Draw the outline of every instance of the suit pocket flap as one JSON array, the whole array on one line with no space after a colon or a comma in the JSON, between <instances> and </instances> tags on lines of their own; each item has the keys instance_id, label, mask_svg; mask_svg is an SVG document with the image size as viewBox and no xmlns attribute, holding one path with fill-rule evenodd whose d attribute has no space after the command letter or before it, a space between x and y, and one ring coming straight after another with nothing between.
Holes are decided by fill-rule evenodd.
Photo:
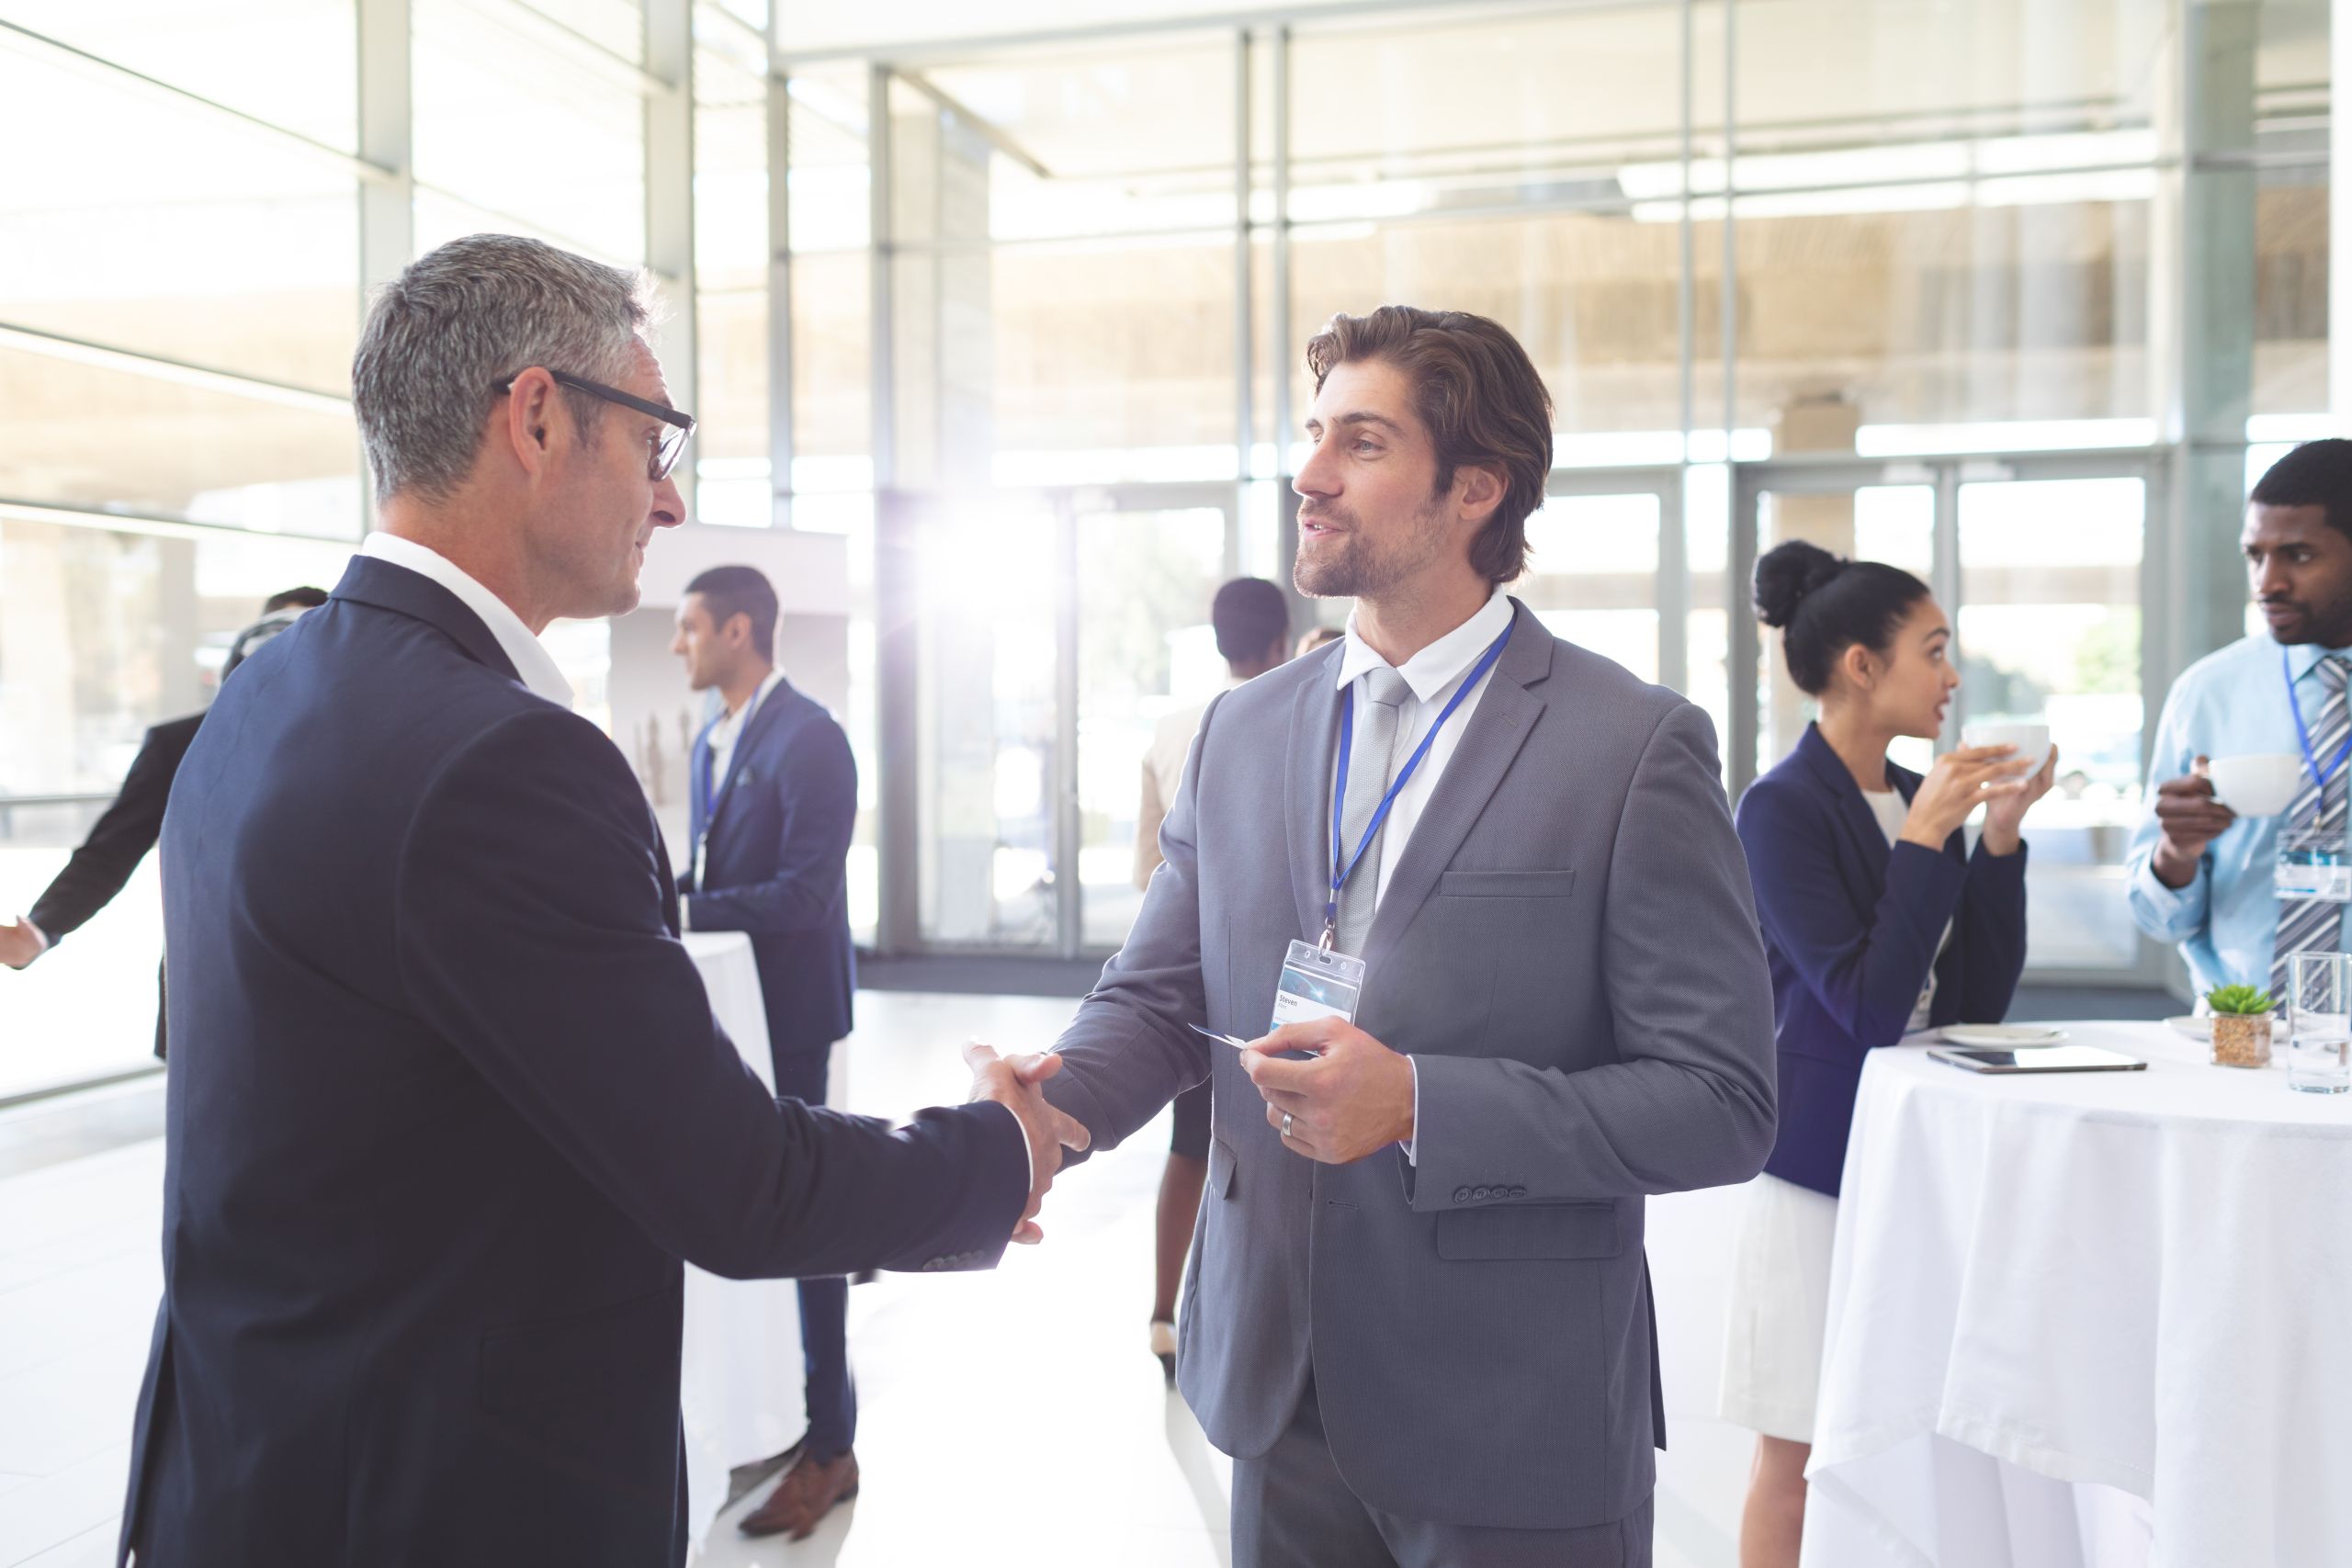
<instances>
[{"instance_id":1,"label":"suit pocket flap","mask_svg":"<svg viewBox=\"0 0 2352 1568\"><path fill-rule=\"evenodd\" d=\"M1436 1247L1441 1258L1454 1260L1565 1259L1612 1258L1622 1250L1616 1207L1611 1203L1554 1203L1440 1211L1436 1217Z\"/></svg>"},{"instance_id":2,"label":"suit pocket flap","mask_svg":"<svg viewBox=\"0 0 2352 1568\"><path fill-rule=\"evenodd\" d=\"M1544 871L1453 871L1442 874L1437 890L1441 896L1485 897L1554 897L1570 895L1576 879L1575 870Z\"/></svg>"},{"instance_id":3,"label":"suit pocket flap","mask_svg":"<svg viewBox=\"0 0 2352 1568\"><path fill-rule=\"evenodd\" d=\"M1223 1198L1232 1198L1235 1182L1236 1159L1228 1145L1221 1139L1212 1137L1209 1154L1206 1184L1207 1190Z\"/></svg>"}]
</instances>

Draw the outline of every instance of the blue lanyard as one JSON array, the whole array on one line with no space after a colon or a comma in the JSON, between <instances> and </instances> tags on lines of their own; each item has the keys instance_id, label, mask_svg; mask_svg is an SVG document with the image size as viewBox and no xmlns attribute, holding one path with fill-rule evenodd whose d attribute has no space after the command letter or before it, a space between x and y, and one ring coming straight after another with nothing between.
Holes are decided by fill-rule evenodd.
<instances>
[{"instance_id":1,"label":"blue lanyard","mask_svg":"<svg viewBox=\"0 0 2352 1568\"><path fill-rule=\"evenodd\" d=\"M2282 648L2281 660L2290 706L2298 732L2301 752L2315 788L2324 792L2327 784L2352 756L2352 734L2347 734L2345 743L2324 770L2314 753L2310 732L2300 705L2290 653Z\"/></svg>"},{"instance_id":2,"label":"blue lanyard","mask_svg":"<svg viewBox=\"0 0 2352 1568\"><path fill-rule=\"evenodd\" d=\"M1343 816L1352 743L1352 696L1343 705L1332 814L1333 875L1327 905L1324 943L1328 948L1335 935L1340 894L1381 829L1394 804L1432 747L1435 739L1454 712L1498 660L1510 639L1512 628L1507 626L1503 633L1490 645L1438 716L1372 815L1354 853L1342 862Z\"/></svg>"}]
</instances>

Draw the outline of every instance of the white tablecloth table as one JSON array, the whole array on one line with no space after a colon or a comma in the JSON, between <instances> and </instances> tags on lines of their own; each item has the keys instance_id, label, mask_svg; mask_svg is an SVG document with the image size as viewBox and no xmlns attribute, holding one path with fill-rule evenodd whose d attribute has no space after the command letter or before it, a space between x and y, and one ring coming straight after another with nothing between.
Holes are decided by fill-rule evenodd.
<instances>
[{"instance_id":1,"label":"white tablecloth table","mask_svg":"<svg viewBox=\"0 0 2352 1568\"><path fill-rule=\"evenodd\" d=\"M2352 1563L2352 1097L2291 1093L2283 1071L2211 1067L2202 1045L2155 1023L2066 1023L2073 1043L2114 1047L2151 1061L2146 1072L2020 1077L1970 1075L1908 1045L1871 1053L1862 1077L1842 1181L1803 1560L1805 1568L2094 1568L2143 1561L2162 1568L2309 1568Z\"/></svg>"},{"instance_id":2,"label":"white tablecloth table","mask_svg":"<svg viewBox=\"0 0 2352 1568\"><path fill-rule=\"evenodd\" d=\"M796 1282L789 1280L734 1281L685 1267L681 1399L687 1460L692 1539L700 1543L727 1495L730 1469L777 1453L797 1438L805 1427L804 1375ZM699 969L718 1019L759 1078L773 1089L774 1077L760 981L749 938L739 932L688 932L682 939Z\"/></svg>"}]
</instances>

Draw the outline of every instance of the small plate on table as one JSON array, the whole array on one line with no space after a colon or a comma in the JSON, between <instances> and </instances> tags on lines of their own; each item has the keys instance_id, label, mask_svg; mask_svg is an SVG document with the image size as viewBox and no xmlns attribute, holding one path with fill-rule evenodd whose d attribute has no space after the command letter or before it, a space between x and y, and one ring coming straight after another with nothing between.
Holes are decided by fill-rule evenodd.
<instances>
[{"instance_id":1,"label":"small plate on table","mask_svg":"<svg viewBox=\"0 0 2352 1568\"><path fill-rule=\"evenodd\" d=\"M2201 1042L2211 1043L2212 1031L2212 1020L2211 1016L2184 1015L2166 1019L2164 1022L2173 1031L2188 1038Z\"/></svg>"},{"instance_id":2,"label":"small plate on table","mask_svg":"<svg viewBox=\"0 0 2352 1568\"><path fill-rule=\"evenodd\" d=\"M1994 1024L1957 1024L1942 1028L1939 1038L1946 1043L1957 1046L1996 1049L2015 1049L2059 1044L2068 1038L2066 1031L2046 1026Z\"/></svg>"}]
</instances>

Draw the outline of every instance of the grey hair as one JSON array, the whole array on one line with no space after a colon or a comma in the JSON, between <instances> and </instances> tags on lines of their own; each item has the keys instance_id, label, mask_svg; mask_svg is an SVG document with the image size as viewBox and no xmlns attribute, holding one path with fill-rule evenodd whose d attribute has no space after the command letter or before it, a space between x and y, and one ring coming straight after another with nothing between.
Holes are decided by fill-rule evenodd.
<instances>
[{"instance_id":1,"label":"grey hair","mask_svg":"<svg viewBox=\"0 0 2352 1568\"><path fill-rule=\"evenodd\" d=\"M644 275L594 262L532 239L484 232L450 242L415 260L378 294L363 328L353 365L354 400L379 502L407 492L439 501L454 493L472 468L486 419L505 379L534 365L616 385L628 375L638 335L652 320L650 282ZM587 440L595 438L603 401L566 388L566 399Z\"/></svg>"}]
</instances>

